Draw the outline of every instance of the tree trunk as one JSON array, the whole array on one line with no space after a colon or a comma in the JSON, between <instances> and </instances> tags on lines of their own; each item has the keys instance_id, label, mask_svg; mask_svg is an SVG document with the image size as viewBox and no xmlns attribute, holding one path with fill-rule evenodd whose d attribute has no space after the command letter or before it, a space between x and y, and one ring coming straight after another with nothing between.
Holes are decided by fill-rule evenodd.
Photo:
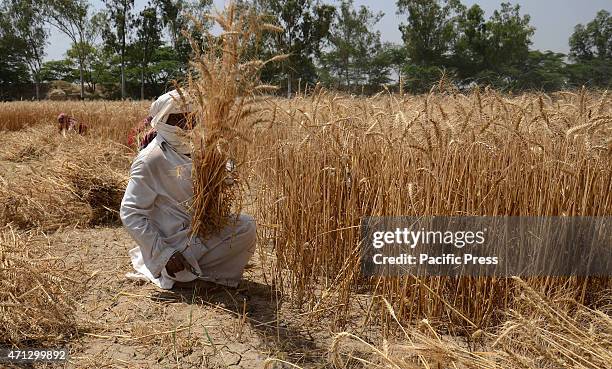
<instances>
[{"instance_id":1,"label":"tree trunk","mask_svg":"<svg viewBox=\"0 0 612 369\"><path fill-rule=\"evenodd\" d=\"M290 99L291 97L291 87L292 89L291 82L292 77L291 73L291 69L292 65L290 64L287 69L288 69L287 74L288 79L287 94L287 98ZM288 50L292 50L292 37L290 32L289 35ZM291 59L290 58L286 61L290 63Z\"/></svg>"},{"instance_id":2,"label":"tree trunk","mask_svg":"<svg viewBox=\"0 0 612 369\"><path fill-rule=\"evenodd\" d=\"M346 89L348 93L350 93L351 87L349 76L348 63L349 62L345 62L345 75Z\"/></svg>"},{"instance_id":3,"label":"tree trunk","mask_svg":"<svg viewBox=\"0 0 612 369\"><path fill-rule=\"evenodd\" d=\"M126 92L125 89L125 60L124 55L125 57L126 41L126 37L127 19L126 21L127 13L127 5L124 1L123 16L123 30L122 34L121 55L121 96L122 100L125 99Z\"/></svg>"},{"instance_id":4,"label":"tree trunk","mask_svg":"<svg viewBox=\"0 0 612 369\"><path fill-rule=\"evenodd\" d=\"M125 78L124 59L124 48L122 48L121 55L121 96L122 100L125 99L126 92L125 89Z\"/></svg>"},{"instance_id":5,"label":"tree trunk","mask_svg":"<svg viewBox=\"0 0 612 369\"><path fill-rule=\"evenodd\" d=\"M35 86L36 100L40 100L40 84L38 76L36 76L35 79Z\"/></svg>"},{"instance_id":6,"label":"tree trunk","mask_svg":"<svg viewBox=\"0 0 612 369\"><path fill-rule=\"evenodd\" d=\"M289 73L287 74L288 78L287 95L287 98L290 99L291 97L291 87L292 89L291 82L291 73Z\"/></svg>"},{"instance_id":7,"label":"tree trunk","mask_svg":"<svg viewBox=\"0 0 612 369\"><path fill-rule=\"evenodd\" d=\"M84 78L83 63L80 59L79 61L79 66L80 84L80 97L82 101L84 98Z\"/></svg>"},{"instance_id":8,"label":"tree trunk","mask_svg":"<svg viewBox=\"0 0 612 369\"><path fill-rule=\"evenodd\" d=\"M141 95L140 99L143 100L144 100L144 68L145 70L144 65L141 69Z\"/></svg>"}]
</instances>

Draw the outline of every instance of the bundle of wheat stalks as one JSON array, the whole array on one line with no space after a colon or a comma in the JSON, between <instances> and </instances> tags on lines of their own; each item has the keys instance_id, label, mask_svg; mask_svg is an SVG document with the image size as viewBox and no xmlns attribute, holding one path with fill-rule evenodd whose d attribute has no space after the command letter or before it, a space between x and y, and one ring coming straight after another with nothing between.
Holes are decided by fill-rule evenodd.
<instances>
[{"instance_id":1,"label":"bundle of wheat stalks","mask_svg":"<svg viewBox=\"0 0 612 369\"><path fill-rule=\"evenodd\" d=\"M0 223L5 224L11 223L21 229L32 229L36 228L46 231L54 230L63 227L75 227L117 222L120 204L127 181L126 173L130 163L129 152L126 148L105 139L72 135L65 138L58 134L53 125L45 125L11 133L9 139L16 144L2 150L0 154L0 167L5 169L0 176Z\"/></svg>"},{"instance_id":2,"label":"bundle of wheat stalks","mask_svg":"<svg viewBox=\"0 0 612 369\"><path fill-rule=\"evenodd\" d=\"M28 233L20 233L9 227L0 228L0 345L11 344L21 348L25 345L33 346L67 340L78 332L75 317L75 303L72 297L77 294L82 285L79 281L81 271L75 270L67 270L61 258L53 257L45 248L45 240L41 235L34 232Z\"/></svg>"},{"instance_id":3,"label":"bundle of wheat stalks","mask_svg":"<svg viewBox=\"0 0 612 369\"><path fill-rule=\"evenodd\" d=\"M205 46L197 39L188 34L194 54L191 63L193 71L186 87L189 97L195 105L193 118L198 123L193 131L193 181L194 191L192 232L204 238L228 224L232 219L232 214L239 212L241 196L240 192L241 186L236 185L238 179L231 171L233 166L244 162L245 148L245 141L248 142L251 119L258 110L257 102L262 100L256 97L274 88L260 83L258 75L266 63L282 60L282 56L276 57L264 62L250 58L251 53L263 31L278 31L277 27L264 22L262 17L250 12L238 12L235 4L231 2L222 13L210 17L218 24L222 31L219 36L214 36L206 31L200 22L196 22L197 29L205 35Z\"/></svg>"}]
</instances>

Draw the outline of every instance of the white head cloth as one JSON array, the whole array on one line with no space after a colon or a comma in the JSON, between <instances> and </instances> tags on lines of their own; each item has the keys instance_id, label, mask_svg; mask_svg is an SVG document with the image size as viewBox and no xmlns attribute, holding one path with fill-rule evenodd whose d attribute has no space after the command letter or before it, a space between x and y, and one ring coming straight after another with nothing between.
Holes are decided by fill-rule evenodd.
<instances>
[{"instance_id":1,"label":"white head cloth","mask_svg":"<svg viewBox=\"0 0 612 369\"><path fill-rule=\"evenodd\" d=\"M188 113L192 111L192 105L187 101L183 100L176 89L162 95L156 100L152 104L150 108L151 126L156 129L158 134L178 152L184 154L189 154L191 151L191 142L189 133L179 127L166 124L169 115L174 114ZM183 92L183 95L186 99L186 92Z\"/></svg>"}]
</instances>

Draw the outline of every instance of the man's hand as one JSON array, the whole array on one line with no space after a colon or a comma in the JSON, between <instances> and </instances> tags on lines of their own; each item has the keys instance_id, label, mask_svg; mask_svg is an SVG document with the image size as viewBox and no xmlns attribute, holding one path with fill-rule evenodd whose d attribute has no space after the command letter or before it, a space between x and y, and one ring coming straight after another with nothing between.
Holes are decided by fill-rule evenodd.
<instances>
[{"instance_id":1,"label":"man's hand","mask_svg":"<svg viewBox=\"0 0 612 369\"><path fill-rule=\"evenodd\" d=\"M175 277L175 273L179 272L190 266L184 257L180 252L175 252L172 256L168 261L165 268L169 276Z\"/></svg>"}]
</instances>

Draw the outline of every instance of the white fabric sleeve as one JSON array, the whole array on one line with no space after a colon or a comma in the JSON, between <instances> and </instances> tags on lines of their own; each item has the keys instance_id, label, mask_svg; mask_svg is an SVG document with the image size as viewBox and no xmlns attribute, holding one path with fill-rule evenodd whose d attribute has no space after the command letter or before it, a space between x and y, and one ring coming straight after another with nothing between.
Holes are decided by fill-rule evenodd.
<instances>
[{"instance_id":1,"label":"white fabric sleeve","mask_svg":"<svg viewBox=\"0 0 612 369\"><path fill-rule=\"evenodd\" d=\"M177 234L164 239L150 218L157 195L153 188L152 184L155 179L144 161L136 160L132 165L130 172L130 178L120 207L120 217L125 228L140 247L144 263L154 277L158 278L172 255L178 251L182 252L188 246L174 244L171 239L180 239L185 235Z\"/></svg>"}]
</instances>

